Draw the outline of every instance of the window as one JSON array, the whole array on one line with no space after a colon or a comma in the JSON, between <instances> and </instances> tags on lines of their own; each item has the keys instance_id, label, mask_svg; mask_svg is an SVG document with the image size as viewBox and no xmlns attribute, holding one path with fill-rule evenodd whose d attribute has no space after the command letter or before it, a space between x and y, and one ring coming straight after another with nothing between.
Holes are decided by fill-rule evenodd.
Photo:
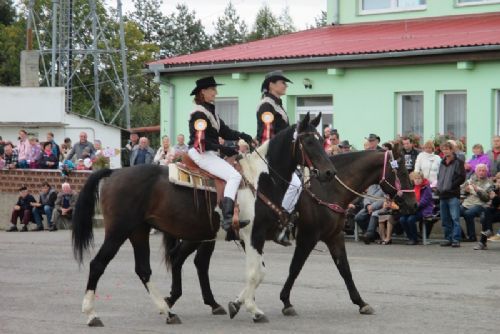
<instances>
[{"instance_id":1,"label":"window","mask_svg":"<svg viewBox=\"0 0 500 334\"><path fill-rule=\"evenodd\" d=\"M466 114L467 96L465 91L458 91L456 92L442 92L440 98L440 129L443 134L449 134L458 139L466 136Z\"/></svg>"},{"instance_id":2,"label":"window","mask_svg":"<svg viewBox=\"0 0 500 334\"><path fill-rule=\"evenodd\" d=\"M404 136L411 134L415 134L423 138L423 97L422 93L402 93L398 95L398 105L399 133Z\"/></svg>"},{"instance_id":3,"label":"window","mask_svg":"<svg viewBox=\"0 0 500 334\"><path fill-rule=\"evenodd\" d=\"M220 98L222 99L217 99L215 103L216 109L219 115L226 125L232 129L238 130L238 121L239 117L238 106L238 98Z\"/></svg>"},{"instance_id":4,"label":"window","mask_svg":"<svg viewBox=\"0 0 500 334\"><path fill-rule=\"evenodd\" d=\"M426 8L426 0L361 0L361 13L367 14L383 12L405 11L408 10L420 10Z\"/></svg>"},{"instance_id":5,"label":"window","mask_svg":"<svg viewBox=\"0 0 500 334\"><path fill-rule=\"evenodd\" d=\"M500 135L500 90L497 90L496 93L496 108L497 126L497 135Z\"/></svg>"},{"instance_id":6,"label":"window","mask_svg":"<svg viewBox=\"0 0 500 334\"><path fill-rule=\"evenodd\" d=\"M296 109L297 115L296 119L302 120L309 111L311 117L316 117L319 112L323 113L322 114L321 121L317 129L321 134L324 126L328 125L333 128L333 98L330 94L330 96L317 96L297 97L297 104Z\"/></svg>"},{"instance_id":7,"label":"window","mask_svg":"<svg viewBox=\"0 0 500 334\"><path fill-rule=\"evenodd\" d=\"M500 3L500 0L457 0L457 5L459 6L474 5L489 4Z\"/></svg>"}]
</instances>

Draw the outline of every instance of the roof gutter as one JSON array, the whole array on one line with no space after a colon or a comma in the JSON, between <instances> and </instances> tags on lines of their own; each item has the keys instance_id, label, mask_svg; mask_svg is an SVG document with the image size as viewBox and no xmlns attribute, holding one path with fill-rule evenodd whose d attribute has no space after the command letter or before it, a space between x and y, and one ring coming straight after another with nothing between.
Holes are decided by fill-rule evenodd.
<instances>
[{"instance_id":1,"label":"roof gutter","mask_svg":"<svg viewBox=\"0 0 500 334\"><path fill-rule=\"evenodd\" d=\"M279 66L299 64L362 60L384 59L419 56L441 55L463 53L479 52L496 51L500 51L500 45L486 45L479 46L452 48L430 49L411 51L364 54L315 57L315 56L286 59L277 59L253 61L236 61L229 63L221 63L199 64L201 65L192 64L180 66L176 66L161 64L151 64L143 73L153 73L158 76L161 73L171 73L210 70L220 70L234 68L244 68L251 67L272 66L279 65Z\"/></svg>"}]
</instances>

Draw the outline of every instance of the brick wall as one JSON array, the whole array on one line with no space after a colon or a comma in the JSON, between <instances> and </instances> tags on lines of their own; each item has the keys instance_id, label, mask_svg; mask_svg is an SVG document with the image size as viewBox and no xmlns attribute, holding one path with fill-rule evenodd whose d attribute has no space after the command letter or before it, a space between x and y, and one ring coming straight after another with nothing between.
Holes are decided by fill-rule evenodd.
<instances>
[{"instance_id":1,"label":"brick wall","mask_svg":"<svg viewBox=\"0 0 500 334\"><path fill-rule=\"evenodd\" d=\"M14 205L17 200L19 188L23 185L27 186L31 194L38 198L41 183L46 181L60 192L62 183L66 181L70 184L73 190L79 193L91 171L73 171L68 178L63 179L59 170L25 170L19 169L17 170L0 170L0 230L4 229L9 226L10 215Z\"/></svg>"}]
</instances>

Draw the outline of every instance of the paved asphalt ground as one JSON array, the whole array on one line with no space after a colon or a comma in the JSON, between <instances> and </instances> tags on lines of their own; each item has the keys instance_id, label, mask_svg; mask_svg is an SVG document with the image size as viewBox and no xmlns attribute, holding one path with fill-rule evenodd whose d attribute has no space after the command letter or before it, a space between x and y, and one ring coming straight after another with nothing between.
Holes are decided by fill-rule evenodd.
<instances>
[{"instance_id":1,"label":"paved asphalt ground","mask_svg":"<svg viewBox=\"0 0 500 334\"><path fill-rule=\"evenodd\" d=\"M489 251L472 251L472 244L466 243L459 249L444 249L436 245L414 247L403 245L366 245L349 241L347 247L354 279L363 298L375 308L376 315L360 315L355 305L351 304L345 287L324 245L319 245L310 257L292 292L292 299L299 316L292 318L282 316L279 293L286 276L293 248L284 248L272 243L266 244L265 260L268 268L266 278L257 293L257 302L271 321L266 324L254 324L243 308L233 321L227 316L212 316L208 307L203 305L192 259L188 259L184 268L184 294L173 310L184 322L180 325L166 325L164 315L159 315L134 272L133 252L130 244L126 243L108 267L99 284L96 311L104 322L105 328L90 328L85 325L86 317L80 313L88 271L88 258L81 271L72 257L69 231L10 233L0 232L0 333L51 333L113 333L374 333L500 333L500 243L491 244ZM231 243L219 242L214 253L211 270L212 285L217 301L226 307L243 286L244 254ZM161 235L153 235L152 240L152 258L153 280L165 295L169 291L170 279L162 262ZM99 246L103 239L103 230L96 229L96 241Z\"/></svg>"}]
</instances>

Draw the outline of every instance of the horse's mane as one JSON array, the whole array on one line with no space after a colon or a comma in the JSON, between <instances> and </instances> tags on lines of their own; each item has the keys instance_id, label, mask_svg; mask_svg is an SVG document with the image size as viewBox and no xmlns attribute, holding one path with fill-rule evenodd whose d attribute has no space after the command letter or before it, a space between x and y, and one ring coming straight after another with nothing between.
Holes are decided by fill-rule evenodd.
<instances>
[{"instance_id":1,"label":"horse's mane","mask_svg":"<svg viewBox=\"0 0 500 334\"><path fill-rule=\"evenodd\" d=\"M352 165L353 161L360 161L364 157L368 158L380 151L374 150L365 150L363 151L359 151L342 153L334 155L329 157L334 166L339 170L347 167L351 168L356 167Z\"/></svg>"}]
</instances>

